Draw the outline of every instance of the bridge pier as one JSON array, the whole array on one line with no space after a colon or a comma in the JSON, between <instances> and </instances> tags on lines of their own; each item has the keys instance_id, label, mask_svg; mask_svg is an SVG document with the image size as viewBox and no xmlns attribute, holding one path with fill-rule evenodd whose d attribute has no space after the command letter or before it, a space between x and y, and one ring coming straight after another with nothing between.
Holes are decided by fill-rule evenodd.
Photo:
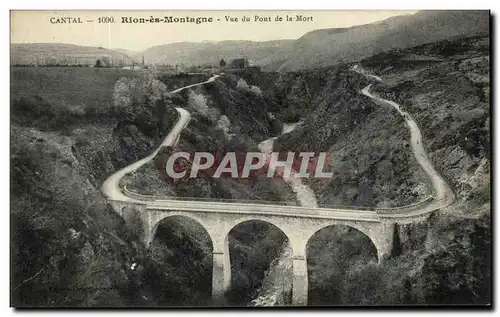
<instances>
[{"instance_id":1,"label":"bridge pier","mask_svg":"<svg viewBox=\"0 0 500 317\"><path fill-rule=\"evenodd\" d=\"M143 242L145 246L145 247L149 249L154 238L154 232L151 230L145 230L143 236Z\"/></svg>"},{"instance_id":2,"label":"bridge pier","mask_svg":"<svg viewBox=\"0 0 500 317\"><path fill-rule=\"evenodd\" d=\"M146 212L142 213L142 224L144 229L143 230L142 237L141 237L145 246L145 247L149 249L156 233L156 230L158 226L158 220L157 222L155 213L149 212Z\"/></svg>"},{"instance_id":3,"label":"bridge pier","mask_svg":"<svg viewBox=\"0 0 500 317\"><path fill-rule=\"evenodd\" d=\"M382 264L384 261L390 257L390 250L385 250L377 249L377 254L378 264Z\"/></svg>"},{"instance_id":4,"label":"bridge pier","mask_svg":"<svg viewBox=\"0 0 500 317\"><path fill-rule=\"evenodd\" d=\"M307 306L308 298L308 278L307 255L307 243L309 238L315 230L310 228L313 226L306 226L306 230L287 228L285 232L289 238L289 242L292 249L292 269L293 273L292 278L292 306Z\"/></svg>"},{"instance_id":5,"label":"bridge pier","mask_svg":"<svg viewBox=\"0 0 500 317\"><path fill-rule=\"evenodd\" d=\"M217 241L213 241L214 246L213 253L213 264L212 287L212 298L215 305L220 306L224 305L226 301L225 298L225 293L230 289L231 281L231 265L230 260L229 245L226 237L223 243L217 243Z\"/></svg>"},{"instance_id":6,"label":"bridge pier","mask_svg":"<svg viewBox=\"0 0 500 317\"><path fill-rule=\"evenodd\" d=\"M379 224L377 232L370 237L375 245L376 246L378 263L380 264L384 262L388 258L391 256L393 247L394 239L394 224L392 223L383 222Z\"/></svg>"},{"instance_id":7,"label":"bridge pier","mask_svg":"<svg viewBox=\"0 0 500 317\"><path fill-rule=\"evenodd\" d=\"M306 306L308 299L308 278L307 261L305 256L297 255L293 255L293 272L292 295L292 306Z\"/></svg>"}]
</instances>

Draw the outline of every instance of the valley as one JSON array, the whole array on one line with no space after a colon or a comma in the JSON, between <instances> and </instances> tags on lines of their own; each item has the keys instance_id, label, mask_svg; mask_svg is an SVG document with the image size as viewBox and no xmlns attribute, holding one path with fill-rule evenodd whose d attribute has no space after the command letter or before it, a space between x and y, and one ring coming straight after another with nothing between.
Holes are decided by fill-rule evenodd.
<instances>
[{"instance_id":1,"label":"valley","mask_svg":"<svg viewBox=\"0 0 500 317\"><path fill-rule=\"evenodd\" d=\"M491 150L490 43L483 11L439 12L429 11L344 29L317 30L297 40L262 42L181 43L160 45L141 52L146 63L215 63L238 54L251 56L261 68L244 67L235 72L215 68L201 73L174 73L106 67L42 66L53 50L68 60L72 47L27 44L10 47L24 66L11 66L11 303L17 307L162 307L195 306L346 306L491 304ZM257 173L251 177L214 177L209 168L199 168L203 163L188 156L177 160L187 171L197 164L196 177L173 178L167 172L167 160L177 153L202 153L221 159L228 153L261 153L268 164L272 153L323 153L332 177L297 177L297 169L288 176L267 177L266 173ZM115 63L128 63L137 58L117 51L108 52ZM81 61L102 53L90 47ZM35 55L37 67L29 66Z\"/></svg>"}]
</instances>

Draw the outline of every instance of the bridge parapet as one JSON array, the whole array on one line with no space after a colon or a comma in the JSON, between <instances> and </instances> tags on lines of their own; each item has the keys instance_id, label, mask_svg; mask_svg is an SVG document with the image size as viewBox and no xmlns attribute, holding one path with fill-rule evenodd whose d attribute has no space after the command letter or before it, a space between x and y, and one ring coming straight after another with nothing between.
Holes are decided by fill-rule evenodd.
<instances>
[{"instance_id":1,"label":"bridge parapet","mask_svg":"<svg viewBox=\"0 0 500 317\"><path fill-rule=\"evenodd\" d=\"M401 224L420 223L426 221L434 213L432 212L427 212L423 213L418 213L405 215L404 217L399 217L396 215L380 215L381 222L386 223ZM435 211L439 209L440 208L437 208L432 211Z\"/></svg>"},{"instance_id":2,"label":"bridge parapet","mask_svg":"<svg viewBox=\"0 0 500 317\"><path fill-rule=\"evenodd\" d=\"M405 213L413 210L417 210L419 209L423 206L428 205L434 198L431 194L423 199L417 202L410 204L402 206L397 207L379 208L375 208L375 211L379 214L386 214Z\"/></svg>"},{"instance_id":3,"label":"bridge parapet","mask_svg":"<svg viewBox=\"0 0 500 317\"><path fill-rule=\"evenodd\" d=\"M138 193L134 191L129 190L125 184L122 189L124 194L129 197L134 199L148 201L152 201L156 200L156 197L151 195L147 195Z\"/></svg>"},{"instance_id":4,"label":"bridge parapet","mask_svg":"<svg viewBox=\"0 0 500 317\"><path fill-rule=\"evenodd\" d=\"M185 201L167 200L162 201L157 200L147 203L147 210L174 210L209 213L238 214L272 216L282 216L300 218L320 218L327 219L350 220L373 222L380 222L380 218L375 211L357 211L351 210L302 207L303 206L287 206L255 204L204 202L189 201L189 204Z\"/></svg>"},{"instance_id":5,"label":"bridge parapet","mask_svg":"<svg viewBox=\"0 0 500 317\"><path fill-rule=\"evenodd\" d=\"M201 204L203 209L213 209L212 206L217 206L221 212L228 208L230 209L237 208L245 210L253 208L252 206L258 205L263 207L256 207L262 211L271 212L286 206L292 210L297 214L304 212L310 214L314 213L323 215L329 217L328 213L332 213L345 212L350 213L354 212L365 215L366 221L377 220L380 218L402 218L412 217L418 214L431 212L441 208L439 201L430 195L417 202L403 206L395 207L381 208L358 206L352 206L320 205L316 208L303 207L294 202L268 201L243 200L194 197L179 197L169 196L161 197L150 195L141 194L131 190L124 186L123 189L124 194L134 199L151 202L151 206L155 206L162 205L166 208L177 208L185 202L189 202L192 206ZM221 204L228 204L227 208Z\"/></svg>"}]
</instances>

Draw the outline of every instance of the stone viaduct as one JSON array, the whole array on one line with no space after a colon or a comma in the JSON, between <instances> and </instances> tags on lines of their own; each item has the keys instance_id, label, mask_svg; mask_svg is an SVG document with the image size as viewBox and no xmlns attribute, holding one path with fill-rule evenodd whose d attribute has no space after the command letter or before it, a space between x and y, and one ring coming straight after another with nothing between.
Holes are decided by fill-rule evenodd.
<instances>
[{"instance_id":1,"label":"stone viaduct","mask_svg":"<svg viewBox=\"0 0 500 317\"><path fill-rule=\"evenodd\" d=\"M308 292L307 247L310 238L321 229L334 225L343 225L351 227L365 234L372 242L376 249L379 263L389 256L392 249L395 223L407 223L424 220L428 217L429 213L406 216L402 218L395 218L389 214L385 215L372 211L344 211L310 212L309 208L294 206L278 206L241 204L235 203L218 203L225 206L220 209L215 202L177 201L159 200L147 202L136 200L134 202L110 201L115 211L127 221L133 217L140 217L143 228L143 234L142 239L147 247L152 242L160 222L168 217L177 216L187 217L196 221L204 228L212 241L213 255L212 294L215 302L223 302L225 292L229 290L231 283L231 269L228 239L229 232L236 226L247 221L257 220L269 223L280 229L287 238L293 252L292 304L299 306L307 305Z\"/></svg>"}]
</instances>

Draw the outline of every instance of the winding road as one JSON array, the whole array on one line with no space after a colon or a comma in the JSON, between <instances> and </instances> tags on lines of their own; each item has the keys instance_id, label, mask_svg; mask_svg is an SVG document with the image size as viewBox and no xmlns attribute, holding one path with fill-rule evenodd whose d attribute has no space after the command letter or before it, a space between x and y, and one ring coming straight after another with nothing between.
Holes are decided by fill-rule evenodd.
<instances>
[{"instance_id":1,"label":"winding road","mask_svg":"<svg viewBox=\"0 0 500 317\"><path fill-rule=\"evenodd\" d=\"M179 117L177 121L172 129L157 149L148 156L114 173L107 179L105 181L101 187L101 190L108 199L116 201L131 202L141 202L136 199L129 197L122 192L119 186L120 180L127 174L135 171L154 158L163 147L175 145L183 129L186 127L190 120L190 113L186 110L182 108L176 107ZM182 90L212 82L220 75L216 75L203 82L190 85L179 88L170 92L170 94L181 92Z\"/></svg>"},{"instance_id":2,"label":"winding road","mask_svg":"<svg viewBox=\"0 0 500 317\"><path fill-rule=\"evenodd\" d=\"M402 111L399 105L393 102L371 94L370 91L371 85L367 85L361 93L379 103L390 105L399 111L405 120L411 135L411 142L412 150L417 161L431 181L434 191L433 197L411 205L393 208L381 208L374 210L367 210L360 207L338 207L326 208L314 206L285 206L278 204L242 203L237 201L231 202L225 202L214 200L206 201L169 198L165 199L133 193L125 189L121 189L119 185L121 179L127 174L135 171L155 157L161 148L165 146L173 146L177 141L182 131L190 121L190 113L183 108L176 108L179 114L177 122L159 147L150 155L118 171L112 175L103 183L101 190L108 200L120 202L145 204L148 209L228 213L273 215L312 218L322 218L359 221L380 222L382 218L409 218L425 214L447 206L453 202L455 197L452 190L436 170L426 153L422 143L422 135L415 120L407 113ZM170 92L172 94L190 88L214 81L220 75L216 75L204 82L182 87ZM353 70L378 81L383 81L380 77L373 75L368 75L360 68Z\"/></svg>"},{"instance_id":3,"label":"winding road","mask_svg":"<svg viewBox=\"0 0 500 317\"><path fill-rule=\"evenodd\" d=\"M402 111L400 105L392 101L374 95L370 93L371 84L361 90L362 94L375 100L383 104L389 105L397 110L404 119L411 135L410 140L412 150L416 160L424 172L428 177L433 187L434 199L425 206L420 206L421 208L420 212L429 212L449 205L454 202L455 196L451 188L434 167L423 146L422 135L417 123L409 113Z\"/></svg>"},{"instance_id":4,"label":"winding road","mask_svg":"<svg viewBox=\"0 0 500 317\"><path fill-rule=\"evenodd\" d=\"M452 190L436 170L426 152L423 145L421 131L412 116L407 112L402 111L400 105L392 101L376 96L372 95L369 91L372 85L370 84L362 90L362 94L363 94L379 102L387 104L395 108L403 117L410 132L411 137L410 141L413 153L418 163L429 178L433 186L434 194L436 200L440 200L449 201L454 199L454 195Z\"/></svg>"}]
</instances>

